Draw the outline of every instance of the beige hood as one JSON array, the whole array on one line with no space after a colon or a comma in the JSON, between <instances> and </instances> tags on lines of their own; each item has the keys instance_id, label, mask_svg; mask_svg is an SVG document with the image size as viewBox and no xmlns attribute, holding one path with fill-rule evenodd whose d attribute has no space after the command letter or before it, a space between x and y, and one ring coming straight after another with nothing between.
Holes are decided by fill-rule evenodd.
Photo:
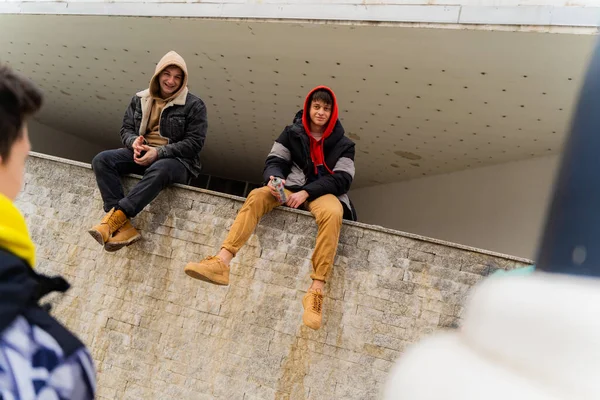
<instances>
[{"instance_id":1,"label":"beige hood","mask_svg":"<svg viewBox=\"0 0 600 400\"><path fill-rule=\"evenodd\" d=\"M159 75L166 67L174 65L182 69L184 75L181 86L177 92L165 100L170 100L176 98L182 91L186 89L188 80L188 72L186 64L183 58L179 54L174 51L170 51L161 58L156 67L155 72L151 80L149 89L150 93L153 97L160 97L160 88L158 80Z\"/></svg>"}]
</instances>

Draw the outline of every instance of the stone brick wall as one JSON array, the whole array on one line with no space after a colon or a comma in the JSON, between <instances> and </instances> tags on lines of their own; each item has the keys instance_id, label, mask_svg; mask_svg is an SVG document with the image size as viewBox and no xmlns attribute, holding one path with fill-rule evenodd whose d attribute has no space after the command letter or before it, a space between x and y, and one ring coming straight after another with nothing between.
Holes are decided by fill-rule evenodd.
<instances>
[{"instance_id":1,"label":"stone brick wall","mask_svg":"<svg viewBox=\"0 0 600 400\"><path fill-rule=\"evenodd\" d=\"M315 332L301 325L301 299L310 282L310 257L316 231L314 220L305 212L277 210L263 219L251 239L234 261L230 287L214 286L188 278L182 271L186 262L215 254L242 203L240 199L178 186L165 191L133 221L141 229L145 240L114 254L105 252L85 231L104 215L94 177L88 165L34 154L28 162L25 187L17 202L26 218L36 245L39 271L63 274L74 286L66 295L53 296L54 314L87 343L97 364L100 399L375 399L391 365L410 343L435 330L459 325L464 299L471 287L496 268L511 269L527 261L361 224L346 224L343 228L338 254L324 304L324 328ZM135 182L135 178L126 178L126 187Z\"/></svg>"}]
</instances>

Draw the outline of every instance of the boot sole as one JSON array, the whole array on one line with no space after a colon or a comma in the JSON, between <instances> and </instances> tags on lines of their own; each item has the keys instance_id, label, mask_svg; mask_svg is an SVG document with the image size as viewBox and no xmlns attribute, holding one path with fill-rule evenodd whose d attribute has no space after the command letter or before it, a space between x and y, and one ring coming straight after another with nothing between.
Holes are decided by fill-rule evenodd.
<instances>
[{"instance_id":1,"label":"boot sole","mask_svg":"<svg viewBox=\"0 0 600 400\"><path fill-rule=\"evenodd\" d=\"M224 281L220 275L209 274L211 277L203 275L199 273L193 269L186 266L184 269L185 273L192 278L206 282L222 286L229 286L229 281Z\"/></svg>"},{"instance_id":2,"label":"boot sole","mask_svg":"<svg viewBox=\"0 0 600 400\"><path fill-rule=\"evenodd\" d=\"M123 248L124 247L129 246L140 240L142 237L140 233L132 238L125 242L113 243L107 242L104 246L105 251L110 252L115 252Z\"/></svg>"},{"instance_id":3,"label":"boot sole","mask_svg":"<svg viewBox=\"0 0 600 400\"><path fill-rule=\"evenodd\" d=\"M88 230L88 232L100 245L104 246L105 244L103 240L102 235L101 233L95 230Z\"/></svg>"}]
</instances>

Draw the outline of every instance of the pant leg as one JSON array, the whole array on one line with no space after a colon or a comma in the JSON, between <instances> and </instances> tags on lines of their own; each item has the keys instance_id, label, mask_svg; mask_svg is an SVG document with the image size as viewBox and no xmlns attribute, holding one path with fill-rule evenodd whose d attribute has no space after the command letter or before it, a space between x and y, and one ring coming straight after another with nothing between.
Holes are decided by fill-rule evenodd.
<instances>
[{"instance_id":1,"label":"pant leg","mask_svg":"<svg viewBox=\"0 0 600 400\"><path fill-rule=\"evenodd\" d=\"M235 256L239 250L248 240L262 216L269 212L280 204L274 196L270 192L268 187L264 186L251 191L244 204L238 214L230 230L226 239L223 243L221 247L227 250ZM287 190L285 195L289 196L293 193Z\"/></svg>"},{"instance_id":2,"label":"pant leg","mask_svg":"<svg viewBox=\"0 0 600 400\"><path fill-rule=\"evenodd\" d=\"M124 194L120 176L129 173L142 174L146 168L135 163L133 157L133 151L126 148L112 150L106 150L96 155L92 161L92 167L96 177L97 184L103 200L104 206L104 211L107 212L114 207L116 207L119 201L124 198Z\"/></svg>"},{"instance_id":3,"label":"pant leg","mask_svg":"<svg viewBox=\"0 0 600 400\"><path fill-rule=\"evenodd\" d=\"M343 216L343 207L338 198L331 194L327 194L312 201L308 204L308 209L315 217L318 227L318 231L316 241L316 245L312 257L313 268L314 270L310 277L314 280L326 281L332 268L337 249L339 237L341 229Z\"/></svg>"},{"instance_id":4,"label":"pant leg","mask_svg":"<svg viewBox=\"0 0 600 400\"><path fill-rule=\"evenodd\" d=\"M136 184L126 196L117 203L129 218L133 218L147 205L158 196L161 191L168 186L174 183L179 183L188 184L190 173L184 165L176 159L172 158L158 159L145 170L142 180Z\"/></svg>"}]
</instances>

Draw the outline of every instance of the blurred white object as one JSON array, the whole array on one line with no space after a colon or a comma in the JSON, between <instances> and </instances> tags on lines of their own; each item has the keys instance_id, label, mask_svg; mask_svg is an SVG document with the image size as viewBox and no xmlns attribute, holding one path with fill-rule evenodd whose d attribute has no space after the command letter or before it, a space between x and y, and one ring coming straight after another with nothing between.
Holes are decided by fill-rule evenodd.
<instances>
[{"instance_id":1,"label":"blurred white object","mask_svg":"<svg viewBox=\"0 0 600 400\"><path fill-rule=\"evenodd\" d=\"M413 400L513 400L517 399L536 400L551 400L600 399L600 279L539 272L527 276L508 276L484 280L468 301L462 327L454 331L435 334L408 349L391 371L384 389L384 400L400 399Z\"/></svg>"}]
</instances>

